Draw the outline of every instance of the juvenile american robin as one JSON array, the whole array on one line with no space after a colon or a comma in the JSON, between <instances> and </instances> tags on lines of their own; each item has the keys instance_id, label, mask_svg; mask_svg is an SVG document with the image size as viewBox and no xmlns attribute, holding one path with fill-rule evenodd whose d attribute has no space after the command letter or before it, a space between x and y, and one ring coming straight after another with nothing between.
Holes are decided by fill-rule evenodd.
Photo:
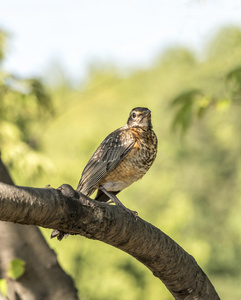
<instances>
[{"instance_id":1,"label":"juvenile american robin","mask_svg":"<svg viewBox=\"0 0 241 300\"><path fill-rule=\"evenodd\" d=\"M123 208L132 214L136 217L137 213L130 210L124 206L116 196L121 191L136 181L142 178L152 165L156 157L157 151L157 137L152 129L151 116L151 112L148 108L136 107L131 111L126 125L116 130L107 136L94 153L87 164L84 169L76 191L71 186L64 184L59 188L64 195L70 197L78 197L78 191L88 196L92 195L97 189L95 200L105 202L110 201ZM57 237L60 241L64 236L68 237L68 234L54 229L50 238Z\"/></svg>"},{"instance_id":2,"label":"juvenile american robin","mask_svg":"<svg viewBox=\"0 0 241 300\"><path fill-rule=\"evenodd\" d=\"M152 129L151 116L151 112L148 108L140 107L136 107L131 111L126 125L109 134L103 141L94 153L85 167L78 185L77 191L89 196L93 194L96 189L97 191L95 199L106 203L109 200L119 206L136 215L137 213L131 211L124 206L116 196L121 191L136 181L142 178L152 165L156 157L157 151L157 137Z\"/></svg>"}]
</instances>

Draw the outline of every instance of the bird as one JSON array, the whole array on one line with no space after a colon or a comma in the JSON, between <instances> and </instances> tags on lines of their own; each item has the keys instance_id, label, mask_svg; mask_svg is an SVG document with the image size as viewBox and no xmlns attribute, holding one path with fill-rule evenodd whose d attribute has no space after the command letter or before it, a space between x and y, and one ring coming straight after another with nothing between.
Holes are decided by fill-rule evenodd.
<instances>
[{"instance_id":1,"label":"bird","mask_svg":"<svg viewBox=\"0 0 241 300\"><path fill-rule=\"evenodd\" d=\"M131 110L126 125L117 129L107 136L96 150L86 165L82 173L77 189L75 191L69 184L63 184L58 188L64 196L78 198L80 193L89 197L97 190L95 200L105 202L114 203L136 217L138 213L131 210L124 206L120 200L115 196L121 191L143 177L150 168L156 158L158 141L155 133L152 128L151 116L151 112L148 108L142 107L136 107ZM57 237L58 241L69 235L64 232L56 230L52 230L51 238Z\"/></svg>"},{"instance_id":2,"label":"bird","mask_svg":"<svg viewBox=\"0 0 241 300\"><path fill-rule=\"evenodd\" d=\"M138 180L142 178L152 165L157 155L157 146L158 142L157 137L153 130L151 119L151 111L145 107L136 107L131 110L125 126L119 128L111 133L105 138L89 160L83 171L78 185L76 191L84 194L89 197L97 190L95 200L105 202L110 201L121 207L135 216L138 213L130 210L124 206L116 196L120 192Z\"/></svg>"}]
</instances>

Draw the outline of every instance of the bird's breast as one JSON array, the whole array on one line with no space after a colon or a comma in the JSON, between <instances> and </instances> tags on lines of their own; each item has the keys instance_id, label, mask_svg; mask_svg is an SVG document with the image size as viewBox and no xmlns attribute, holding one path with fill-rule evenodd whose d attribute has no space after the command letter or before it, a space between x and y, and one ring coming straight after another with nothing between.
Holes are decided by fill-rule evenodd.
<instances>
[{"instance_id":1,"label":"bird's breast","mask_svg":"<svg viewBox=\"0 0 241 300\"><path fill-rule=\"evenodd\" d=\"M139 132L134 129L133 133L136 137L136 141L132 149L126 156L117 166L115 169L108 173L105 177L100 183L102 185L109 191L118 191L123 189L130 185L136 181L142 178L149 169L154 161L156 156L157 148L157 139L155 133L151 130L148 132L143 131Z\"/></svg>"}]
</instances>

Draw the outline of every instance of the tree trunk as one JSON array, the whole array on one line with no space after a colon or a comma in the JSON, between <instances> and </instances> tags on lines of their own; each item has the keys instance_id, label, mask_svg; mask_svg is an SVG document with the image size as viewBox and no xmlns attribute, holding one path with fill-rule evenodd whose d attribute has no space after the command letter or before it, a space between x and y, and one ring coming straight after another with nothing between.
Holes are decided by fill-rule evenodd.
<instances>
[{"instance_id":1,"label":"tree trunk","mask_svg":"<svg viewBox=\"0 0 241 300\"><path fill-rule=\"evenodd\" d=\"M49 248L40 231L37 226L29 226L4 222L0 222L0 278L6 278L6 272L8 264L15 258L20 258L26 262L26 271L18 280L8 279L8 299L11 300L66 300L78 300L77 291L71 278L71 277L64 272L58 263L55 252ZM13 182L8 172L0 157L0 181L13 185Z\"/></svg>"}]
</instances>

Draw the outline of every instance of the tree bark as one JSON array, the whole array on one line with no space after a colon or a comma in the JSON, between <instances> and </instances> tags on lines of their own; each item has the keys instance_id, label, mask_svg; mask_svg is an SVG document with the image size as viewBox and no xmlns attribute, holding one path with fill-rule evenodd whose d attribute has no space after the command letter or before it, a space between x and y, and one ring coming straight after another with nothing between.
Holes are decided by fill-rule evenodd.
<instances>
[{"instance_id":1,"label":"tree bark","mask_svg":"<svg viewBox=\"0 0 241 300\"><path fill-rule=\"evenodd\" d=\"M116 206L92 200L81 194L79 199L65 197L59 190L51 189L41 189L26 187L14 187L0 183L0 220L15 222L22 224L36 225L48 228L56 229L71 234L79 234L91 239L97 239L120 249L128 253L144 264L157 277L163 282L175 298L179 300L199 299L212 300L220 299L209 279L198 265L193 257L186 252L168 236L160 230L138 217L136 218L120 208Z\"/></svg>"},{"instance_id":2,"label":"tree bark","mask_svg":"<svg viewBox=\"0 0 241 300\"><path fill-rule=\"evenodd\" d=\"M72 280L62 269L58 263L56 255L54 251L50 249L43 237L38 227L15 224L7 222L0 222L0 278L6 278L7 266L14 258L20 258L26 262L26 270L22 277L17 280L8 279L8 299L11 300L63 300L67 299L78 300L77 291ZM7 170L0 157L0 181L13 185L13 182ZM6 209L1 207L1 213Z\"/></svg>"}]
</instances>

